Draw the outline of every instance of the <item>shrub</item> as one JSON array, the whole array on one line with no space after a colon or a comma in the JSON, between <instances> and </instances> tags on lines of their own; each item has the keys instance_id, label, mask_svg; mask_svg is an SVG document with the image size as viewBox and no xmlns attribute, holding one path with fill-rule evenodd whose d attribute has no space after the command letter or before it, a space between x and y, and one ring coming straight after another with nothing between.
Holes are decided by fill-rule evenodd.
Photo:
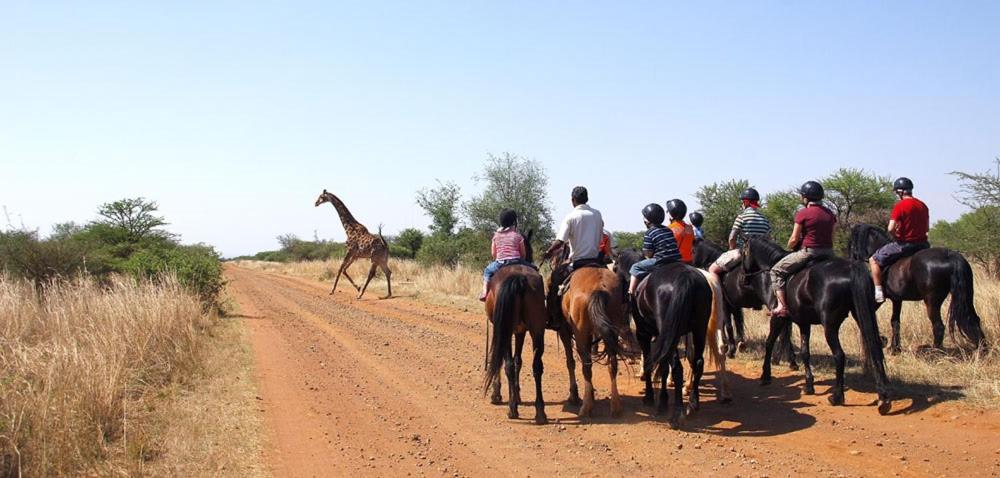
<instances>
[{"instance_id":1,"label":"shrub","mask_svg":"<svg viewBox=\"0 0 1000 478\"><path fill-rule=\"evenodd\" d=\"M200 245L181 246L165 249L148 249L135 253L125 262L123 270L140 279L155 278L167 273L174 274L179 282L199 297L204 306L209 307L215 304L224 285L221 266L217 252L211 246Z\"/></svg>"}]
</instances>

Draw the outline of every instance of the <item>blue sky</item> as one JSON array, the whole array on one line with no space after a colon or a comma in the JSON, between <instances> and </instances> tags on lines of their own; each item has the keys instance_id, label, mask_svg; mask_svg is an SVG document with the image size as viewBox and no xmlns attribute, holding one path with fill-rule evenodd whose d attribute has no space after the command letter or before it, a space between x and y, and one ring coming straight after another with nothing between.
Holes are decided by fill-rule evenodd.
<instances>
[{"instance_id":1,"label":"blue sky","mask_svg":"<svg viewBox=\"0 0 1000 478\"><path fill-rule=\"evenodd\" d=\"M995 2L599 2L397 2L266 2L21 2L0 4L0 202L18 221L46 232L54 222L91 220L99 203L137 194L153 199L186 242L208 242L228 256L275 248L278 233L341 239L345 235L331 207L316 209L311 204L324 187L341 196L357 217L372 228L383 222L388 233L429 223L414 202L414 192L439 180L455 180L469 196L480 190L472 179L489 153L511 152L542 161L550 174L550 194L557 218L569 210L569 189L583 183L612 230L640 230L639 209L648 202L690 197L701 184L745 177L764 192L799 184L842 167L863 167L885 175L912 176L934 219L954 219L965 210L951 196L958 187L949 170L987 170L1000 152L1000 6Z\"/></svg>"}]
</instances>

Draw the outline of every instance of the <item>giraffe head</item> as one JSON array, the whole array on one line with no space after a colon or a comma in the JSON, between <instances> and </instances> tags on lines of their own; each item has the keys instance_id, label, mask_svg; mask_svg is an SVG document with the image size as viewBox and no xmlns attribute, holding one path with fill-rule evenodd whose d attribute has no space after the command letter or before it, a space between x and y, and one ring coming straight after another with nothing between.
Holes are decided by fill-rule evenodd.
<instances>
[{"instance_id":1,"label":"giraffe head","mask_svg":"<svg viewBox=\"0 0 1000 478\"><path fill-rule=\"evenodd\" d=\"M331 200L332 194L328 193L326 189L325 188L321 194L320 194L315 203L315 206L319 206L326 202L330 202Z\"/></svg>"}]
</instances>

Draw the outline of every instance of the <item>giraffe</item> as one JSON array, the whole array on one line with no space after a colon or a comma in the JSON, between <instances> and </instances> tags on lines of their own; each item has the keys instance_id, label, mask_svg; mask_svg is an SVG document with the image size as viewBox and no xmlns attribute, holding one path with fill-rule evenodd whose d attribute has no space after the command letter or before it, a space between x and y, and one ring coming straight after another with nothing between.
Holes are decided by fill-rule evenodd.
<instances>
[{"instance_id":1,"label":"giraffe","mask_svg":"<svg viewBox=\"0 0 1000 478\"><path fill-rule=\"evenodd\" d=\"M387 244L380 230L377 235L369 232L366 227L358 222L339 198L324 189L315 202L316 208L327 201L334 206L339 215L347 236L347 252L338 271L330 295L334 294L341 274L359 291L358 300L362 297L378 268L382 269L387 280L388 294L385 298L392 298L391 285L391 272L388 266L389 257ZM369 273L363 287L359 288L347 272L347 269L356 259L367 258L371 260L371 265Z\"/></svg>"}]
</instances>

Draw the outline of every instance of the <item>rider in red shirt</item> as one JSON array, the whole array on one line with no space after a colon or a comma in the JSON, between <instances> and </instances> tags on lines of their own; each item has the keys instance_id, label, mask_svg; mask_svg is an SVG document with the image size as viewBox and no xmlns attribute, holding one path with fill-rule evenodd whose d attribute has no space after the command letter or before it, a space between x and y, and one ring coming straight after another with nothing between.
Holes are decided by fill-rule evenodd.
<instances>
[{"instance_id":1,"label":"rider in red shirt","mask_svg":"<svg viewBox=\"0 0 1000 478\"><path fill-rule=\"evenodd\" d=\"M914 254L923 249L930 247L927 241L927 235L929 228L929 212L927 206L921 201L912 196L913 183L910 179L902 177L895 180L893 188L900 200L893 208L888 226L889 233L895 236L896 240L881 247L869 260L872 276L875 286L875 300L880 303L884 301L884 295L881 283L882 270L888 267L900 259Z\"/></svg>"}]
</instances>

